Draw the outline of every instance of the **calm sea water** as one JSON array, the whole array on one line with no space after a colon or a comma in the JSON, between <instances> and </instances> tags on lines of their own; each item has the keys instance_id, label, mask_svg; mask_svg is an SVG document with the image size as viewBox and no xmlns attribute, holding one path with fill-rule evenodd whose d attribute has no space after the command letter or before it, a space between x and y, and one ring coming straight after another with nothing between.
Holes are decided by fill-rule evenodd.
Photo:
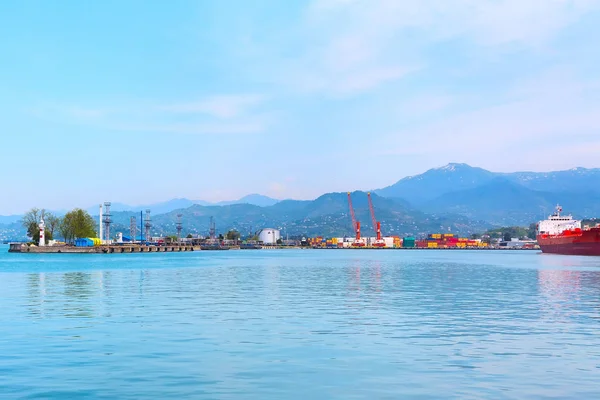
<instances>
[{"instance_id":1,"label":"calm sea water","mask_svg":"<svg viewBox=\"0 0 600 400\"><path fill-rule=\"evenodd\" d=\"M0 397L5 398L214 398L291 399L468 398L519 399L562 398L585 399L600 398L600 258L550 256L535 252L270 250L121 255L13 255L0 246Z\"/></svg>"}]
</instances>

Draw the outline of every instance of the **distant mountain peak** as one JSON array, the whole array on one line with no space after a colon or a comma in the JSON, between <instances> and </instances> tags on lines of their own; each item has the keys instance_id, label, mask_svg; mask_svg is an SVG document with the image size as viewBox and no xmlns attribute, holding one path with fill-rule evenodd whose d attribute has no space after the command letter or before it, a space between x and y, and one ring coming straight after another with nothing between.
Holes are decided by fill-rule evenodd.
<instances>
[{"instance_id":1,"label":"distant mountain peak","mask_svg":"<svg viewBox=\"0 0 600 400\"><path fill-rule=\"evenodd\" d=\"M406 199L415 204L438 197L442 193L465 189L473 188L490 180L494 174L481 168L471 166L464 163L450 163L442 167L430 169L422 174L402 179L394 184L385 188L374 191L384 197L401 198Z\"/></svg>"},{"instance_id":2,"label":"distant mountain peak","mask_svg":"<svg viewBox=\"0 0 600 400\"><path fill-rule=\"evenodd\" d=\"M588 170L587 168L581 167L575 167L571 169L568 171L579 172L587 172Z\"/></svg>"},{"instance_id":3,"label":"distant mountain peak","mask_svg":"<svg viewBox=\"0 0 600 400\"><path fill-rule=\"evenodd\" d=\"M448 163L448 164L442 167L436 169L439 170L453 172L457 170L457 169L466 168L473 168L468 165L469 164L463 163Z\"/></svg>"},{"instance_id":4,"label":"distant mountain peak","mask_svg":"<svg viewBox=\"0 0 600 400\"><path fill-rule=\"evenodd\" d=\"M271 206L279 202L280 200L269 197L264 195L254 193L245 196L237 200L231 201L223 201L213 204L216 205L222 205L245 204L249 204L258 206L262 207L266 207Z\"/></svg>"}]
</instances>

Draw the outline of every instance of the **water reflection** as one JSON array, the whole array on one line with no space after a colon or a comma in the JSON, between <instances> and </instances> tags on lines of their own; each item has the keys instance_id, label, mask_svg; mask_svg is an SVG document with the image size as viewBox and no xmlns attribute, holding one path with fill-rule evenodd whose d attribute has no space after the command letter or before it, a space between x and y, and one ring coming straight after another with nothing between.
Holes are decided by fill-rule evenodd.
<instances>
[{"instance_id":1,"label":"water reflection","mask_svg":"<svg viewBox=\"0 0 600 400\"><path fill-rule=\"evenodd\" d=\"M349 275L349 280L348 284L349 284L347 292L350 297L357 297L360 295L361 287L361 272L362 264L361 260L355 259L351 261L351 263L347 271Z\"/></svg>"},{"instance_id":2,"label":"water reflection","mask_svg":"<svg viewBox=\"0 0 600 400\"><path fill-rule=\"evenodd\" d=\"M44 313L44 303L46 295L46 275L43 273L27 274L27 290L29 303L28 304L29 314L34 317L43 317Z\"/></svg>"},{"instance_id":3,"label":"water reflection","mask_svg":"<svg viewBox=\"0 0 600 400\"><path fill-rule=\"evenodd\" d=\"M600 298L600 270L594 267L598 260L538 257L526 252L510 254L451 252L290 252L191 253L169 258L146 257L141 261L105 256L91 268L81 256L68 265L58 257L54 265L30 266L29 271L0 275L3 298L1 354L6 356L5 368L0 368L0 392L12 398L88 393L88 397L127 398L152 397L165 398L234 397L242 392L261 399L295 397L323 398L335 391L341 397L380 398L439 398L461 386L461 397L484 398L520 397L537 398L565 392L575 398L597 398L598 321ZM298 393L300 381L310 382L303 393ZM64 272L66 267L81 272Z\"/></svg>"},{"instance_id":4,"label":"water reflection","mask_svg":"<svg viewBox=\"0 0 600 400\"><path fill-rule=\"evenodd\" d=\"M536 261L544 268L596 268L600 267L600 257L578 256L566 256L550 254L540 254L539 258Z\"/></svg>"},{"instance_id":5,"label":"water reflection","mask_svg":"<svg viewBox=\"0 0 600 400\"><path fill-rule=\"evenodd\" d=\"M596 319L600 317L600 299L598 295L600 291L600 271L560 270L550 270L542 269L538 271L538 284L540 299L543 303L541 308L547 317L564 322L566 320L586 316Z\"/></svg>"},{"instance_id":6,"label":"water reflection","mask_svg":"<svg viewBox=\"0 0 600 400\"><path fill-rule=\"evenodd\" d=\"M555 302L568 301L577 296L581 285L581 271L559 270L552 270L542 269L538 271L538 286L541 294L545 296L546 298Z\"/></svg>"},{"instance_id":7,"label":"water reflection","mask_svg":"<svg viewBox=\"0 0 600 400\"><path fill-rule=\"evenodd\" d=\"M373 295L377 295L381 294L383 290L382 285L383 274L382 273L382 265L380 261L367 261L355 259L351 261L346 273L348 277L347 296L351 299L355 300L360 298L372 302L374 299Z\"/></svg>"},{"instance_id":8,"label":"water reflection","mask_svg":"<svg viewBox=\"0 0 600 400\"><path fill-rule=\"evenodd\" d=\"M103 296L109 298L111 297L110 286L106 284L110 281L110 272L96 272L92 273L82 272L66 272L61 274L55 273L28 273L26 279L29 315L38 318L43 318L55 316L60 316L84 318L95 318L98 314L98 307L103 305L98 299Z\"/></svg>"}]
</instances>

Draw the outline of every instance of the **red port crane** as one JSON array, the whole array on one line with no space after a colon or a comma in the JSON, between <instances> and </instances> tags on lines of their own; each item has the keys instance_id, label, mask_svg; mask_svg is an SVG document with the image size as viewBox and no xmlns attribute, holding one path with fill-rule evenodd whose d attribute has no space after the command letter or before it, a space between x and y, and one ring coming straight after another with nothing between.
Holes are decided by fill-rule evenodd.
<instances>
[{"instance_id":1,"label":"red port crane","mask_svg":"<svg viewBox=\"0 0 600 400\"><path fill-rule=\"evenodd\" d=\"M382 239L381 234L381 225L379 221L377 221L375 216L374 209L371 196L371 192L367 193L368 197L368 201L372 222L374 231L376 232L376 239L374 243L373 242L373 247L385 247L386 245L384 240Z\"/></svg>"},{"instance_id":2,"label":"red port crane","mask_svg":"<svg viewBox=\"0 0 600 400\"><path fill-rule=\"evenodd\" d=\"M350 213L352 221L352 225L356 235L355 240L352 244L352 246L359 247L364 247L365 245L364 241L361 239L360 228L360 222L356 220L356 218L351 198L351 194L349 191L347 194Z\"/></svg>"}]
</instances>

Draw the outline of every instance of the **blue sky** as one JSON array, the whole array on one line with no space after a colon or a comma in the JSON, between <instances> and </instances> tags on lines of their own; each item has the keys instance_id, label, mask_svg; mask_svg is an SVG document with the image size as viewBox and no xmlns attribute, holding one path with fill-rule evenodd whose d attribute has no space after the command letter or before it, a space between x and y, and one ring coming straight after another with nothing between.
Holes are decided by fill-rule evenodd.
<instances>
[{"instance_id":1,"label":"blue sky","mask_svg":"<svg viewBox=\"0 0 600 400\"><path fill-rule=\"evenodd\" d=\"M6 193L0 196L0 214L19 213L33 206L59 209L108 201L142 204L180 197L213 201L231 199L256 192L279 198L311 199L325 192L384 187L404 177L452 162L464 162L496 171L569 169L576 166L599 167L600 146L600 1L590 0L359 0L269 1L257 0L52 2L19 0L0 3L0 114L1 134L0 183Z\"/></svg>"}]
</instances>

